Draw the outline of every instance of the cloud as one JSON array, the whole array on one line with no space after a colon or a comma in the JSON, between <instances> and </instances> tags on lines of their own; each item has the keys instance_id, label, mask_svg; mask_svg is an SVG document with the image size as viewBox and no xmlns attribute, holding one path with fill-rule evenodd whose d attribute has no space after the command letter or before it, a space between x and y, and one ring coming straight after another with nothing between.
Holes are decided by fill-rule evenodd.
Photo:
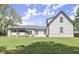
<instances>
[{"instance_id":1,"label":"cloud","mask_svg":"<svg viewBox=\"0 0 79 59\"><path fill-rule=\"evenodd\" d=\"M53 5L50 4L46 5L46 6L43 11L42 14L43 15L47 16L50 15L54 15L55 13L51 8L51 6Z\"/></svg>"},{"instance_id":2,"label":"cloud","mask_svg":"<svg viewBox=\"0 0 79 59\"><path fill-rule=\"evenodd\" d=\"M76 16L72 15L70 16L71 20L74 20L76 18L74 17Z\"/></svg>"},{"instance_id":3,"label":"cloud","mask_svg":"<svg viewBox=\"0 0 79 59\"><path fill-rule=\"evenodd\" d=\"M23 21L23 24L21 25L40 25L38 26L42 25L43 21L40 21L40 20L36 22L34 21Z\"/></svg>"},{"instance_id":4,"label":"cloud","mask_svg":"<svg viewBox=\"0 0 79 59\"><path fill-rule=\"evenodd\" d=\"M32 9L28 9L26 13L25 11L25 16L22 17L22 20L25 20L30 18L30 17L38 14L37 11L38 10L34 8Z\"/></svg>"},{"instance_id":5,"label":"cloud","mask_svg":"<svg viewBox=\"0 0 79 59\"><path fill-rule=\"evenodd\" d=\"M77 10L79 7L79 5L75 5L77 6L73 7L72 11L69 13L74 14L75 14Z\"/></svg>"},{"instance_id":6,"label":"cloud","mask_svg":"<svg viewBox=\"0 0 79 59\"><path fill-rule=\"evenodd\" d=\"M30 22L28 21L25 22L24 21L22 25L35 25L35 23L31 21Z\"/></svg>"},{"instance_id":7,"label":"cloud","mask_svg":"<svg viewBox=\"0 0 79 59\"><path fill-rule=\"evenodd\" d=\"M33 9L28 9L27 13L25 14L36 15L37 15L37 11L34 7Z\"/></svg>"},{"instance_id":8,"label":"cloud","mask_svg":"<svg viewBox=\"0 0 79 59\"><path fill-rule=\"evenodd\" d=\"M71 12L69 11L71 10L66 10L67 13Z\"/></svg>"},{"instance_id":9,"label":"cloud","mask_svg":"<svg viewBox=\"0 0 79 59\"><path fill-rule=\"evenodd\" d=\"M66 5L64 4L60 4L56 5L53 5L52 9L56 10L57 9L62 7Z\"/></svg>"},{"instance_id":10,"label":"cloud","mask_svg":"<svg viewBox=\"0 0 79 59\"><path fill-rule=\"evenodd\" d=\"M30 4L25 4L26 7L30 7L32 5Z\"/></svg>"},{"instance_id":11,"label":"cloud","mask_svg":"<svg viewBox=\"0 0 79 59\"><path fill-rule=\"evenodd\" d=\"M42 21L37 22L40 24L41 24L44 22Z\"/></svg>"},{"instance_id":12,"label":"cloud","mask_svg":"<svg viewBox=\"0 0 79 59\"><path fill-rule=\"evenodd\" d=\"M70 15L70 17L73 21L75 18L76 12L79 7L79 5L77 5L73 7L72 10L73 11L68 11Z\"/></svg>"},{"instance_id":13,"label":"cloud","mask_svg":"<svg viewBox=\"0 0 79 59\"><path fill-rule=\"evenodd\" d=\"M43 25L43 21L41 20L37 21L39 22L32 21L35 19L30 19L31 17L40 15L42 16L46 16L50 15L48 16L56 14L55 13L50 7L53 5L48 4L46 5L45 6L42 12L39 11L38 13L38 9L34 8L36 7L30 8L29 7L25 13L26 14L22 17L23 23L23 25L37 25L37 23L41 25L42 23ZM30 6L29 4L28 7Z\"/></svg>"},{"instance_id":14,"label":"cloud","mask_svg":"<svg viewBox=\"0 0 79 59\"><path fill-rule=\"evenodd\" d=\"M22 20L28 19L32 16L30 14L26 14L26 15L22 17Z\"/></svg>"},{"instance_id":15,"label":"cloud","mask_svg":"<svg viewBox=\"0 0 79 59\"><path fill-rule=\"evenodd\" d=\"M47 3L46 8L50 8L52 5L53 4L48 4Z\"/></svg>"},{"instance_id":16,"label":"cloud","mask_svg":"<svg viewBox=\"0 0 79 59\"><path fill-rule=\"evenodd\" d=\"M53 10L51 13L50 11L48 15L54 15L55 13Z\"/></svg>"},{"instance_id":17,"label":"cloud","mask_svg":"<svg viewBox=\"0 0 79 59\"><path fill-rule=\"evenodd\" d=\"M56 13L52 10L51 9L50 7L53 5L49 4L47 5L46 6L43 11L44 12L36 12L39 11L35 8L30 9L30 8L25 12L25 16L22 17L22 20L27 20L28 18L28 21L31 17L32 16L39 15L43 15L47 16L50 15L54 15Z\"/></svg>"},{"instance_id":18,"label":"cloud","mask_svg":"<svg viewBox=\"0 0 79 59\"><path fill-rule=\"evenodd\" d=\"M47 13L48 13L46 9L45 9L42 14L43 15L47 15Z\"/></svg>"}]
</instances>

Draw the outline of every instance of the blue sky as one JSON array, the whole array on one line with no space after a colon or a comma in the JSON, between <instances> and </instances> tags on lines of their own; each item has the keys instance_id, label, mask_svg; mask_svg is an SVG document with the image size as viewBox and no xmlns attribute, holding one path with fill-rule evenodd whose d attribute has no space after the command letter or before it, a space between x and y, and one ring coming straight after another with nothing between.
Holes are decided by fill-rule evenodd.
<instances>
[{"instance_id":1,"label":"blue sky","mask_svg":"<svg viewBox=\"0 0 79 59\"><path fill-rule=\"evenodd\" d=\"M10 6L15 8L16 11L20 16L21 14L23 25L32 25L45 26L46 19L52 17L54 17L58 12L62 10L73 20L74 18L74 14L75 16L76 11L79 6L78 4L11 4Z\"/></svg>"}]
</instances>

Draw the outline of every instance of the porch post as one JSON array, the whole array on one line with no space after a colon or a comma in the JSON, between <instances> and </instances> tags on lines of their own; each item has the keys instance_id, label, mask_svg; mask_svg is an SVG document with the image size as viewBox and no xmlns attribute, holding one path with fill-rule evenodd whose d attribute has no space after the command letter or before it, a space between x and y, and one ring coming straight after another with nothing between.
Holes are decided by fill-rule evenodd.
<instances>
[{"instance_id":1,"label":"porch post","mask_svg":"<svg viewBox=\"0 0 79 59\"><path fill-rule=\"evenodd\" d=\"M32 33L33 37L35 34L35 30L33 30Z\"/></svg>"},{"instance_id":2,"label":"porch post","mask_svg":"<svg viewBox=\"0 0 79 59\"><path fill-rule=\"evenodd\" d=\"M11 37L11 29L8 29L7 32L7 36L10 37Z\"/></svg>"}]
</instances>

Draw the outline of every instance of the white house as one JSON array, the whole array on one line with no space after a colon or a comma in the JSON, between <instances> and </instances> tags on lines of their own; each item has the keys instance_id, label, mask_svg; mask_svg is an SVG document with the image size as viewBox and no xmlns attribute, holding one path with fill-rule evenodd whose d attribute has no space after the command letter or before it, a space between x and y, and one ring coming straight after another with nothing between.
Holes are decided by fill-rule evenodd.
<instances>
[{"instance_id":1,"label":"white house","mask_svg":"<svg viewBox=\"0 0 79 59\"><path fill-rule=\"evenodd\" d=\"M41 37L47 37L45 36L52 37L74 37L73 30L73 23L71 19L62 11L60 11L55 17L49 18L46 22L47 26L46 24L46 28L45 26L13 26L8 28L7 35L10 36L28 36Z\"/></svg>"},{"instance_id":2,"label":"white house","mask_svg":"<svg viewBox=\"0 0 79 59\"><path fill-rule=\"evenodd\" d=\"M56 16L48 19L47 22L47 35L50 37L74 37L73 28L73 23L71 19L62 11L60 11ZM50 20L50 21L49 22L49 20Z\"/></svg>"}]
</instances>

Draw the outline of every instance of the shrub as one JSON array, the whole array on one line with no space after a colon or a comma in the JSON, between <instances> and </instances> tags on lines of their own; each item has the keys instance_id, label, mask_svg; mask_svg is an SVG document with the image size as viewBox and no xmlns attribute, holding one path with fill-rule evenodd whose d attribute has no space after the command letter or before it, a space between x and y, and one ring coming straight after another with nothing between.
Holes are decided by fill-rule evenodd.
<instances>
[{"instance_id":1,"label":"shrub","mask_svg":"<svg viewBox=\"0 0 79 59\"><path fill-rule=\"evenodd\" d=\"M8 51L8 53L15 54L68 54L75 53L79 53L79 47L75 47L62 44L58 43L50 42L51 41L47 42L40 42L32 43L31 45L25 46L24 45L16 46L17 49L16 50L12 50Z\"/></svg>"},{"instance_id":2,"label":"shrub","mask_svg":"<svg viewBox=\"0 0 79 59\"><path fill-rule=\"evenodd\" d=\"M36 42L38 43L34 43L30 45L29 45L24 49L24 53L37 54L63 54L66 53L64 54L68 53L66 54L75 53L79 53L79 48L78 47L74 47L62 44L58 43L50 42Z\"/></svg>"}]
</instances>

